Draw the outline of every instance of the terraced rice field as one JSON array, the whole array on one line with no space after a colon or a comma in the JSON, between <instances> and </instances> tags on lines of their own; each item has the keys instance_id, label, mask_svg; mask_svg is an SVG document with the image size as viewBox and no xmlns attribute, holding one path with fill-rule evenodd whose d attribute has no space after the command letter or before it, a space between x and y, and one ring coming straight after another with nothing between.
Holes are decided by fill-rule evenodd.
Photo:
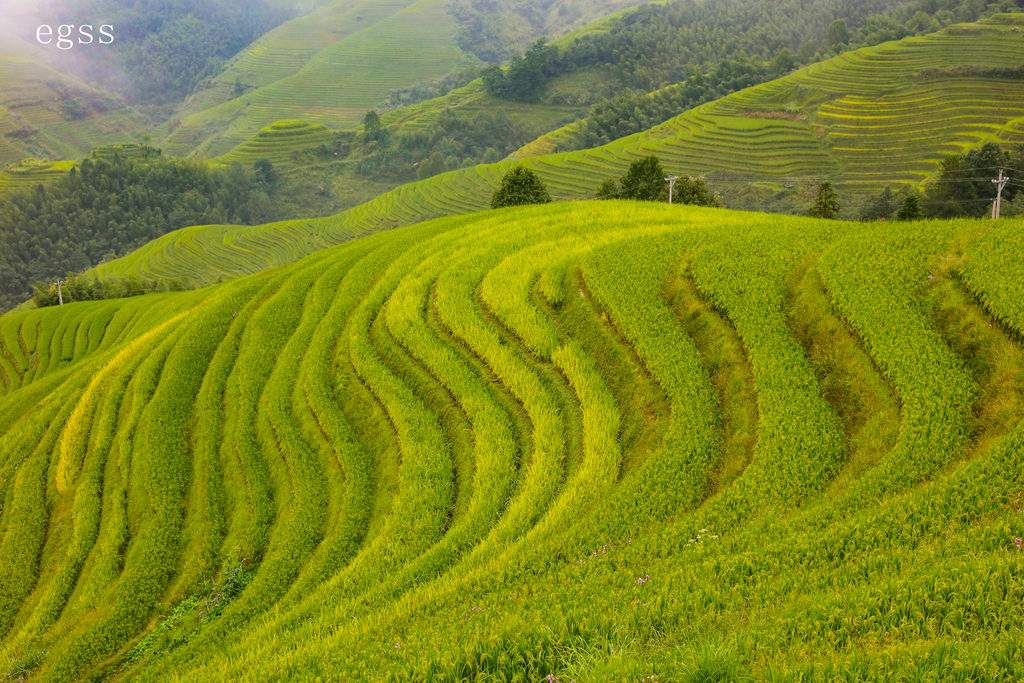
<instances>
[{"instance_id":1,"label":"terraced rice field","mask_svg":"<svg viewBox=\"0 0 1024 683\"><path fill-rule=\"evenodd\" d=\"M992 140L1015 141L1013 130L1024 113L1022 82L1010 72L1021 65L1020 33L1024 20L1019 15L1004 15L975 24L953 26L939 33L857 50L811 66L776 81L754 87L700 107L642 135L642 145L675 161L683 172L768 179L786 176L832 177L853 189L876 190L888 183L919 183L936 171L941 156ZM544 153L561 139L573 137L573 126L555 131L517 152L518 159Z\"/></svg>"},{"instance_id":2,"label":"terraced rice field","mask_svg":"<svg viewBox=\"0 0 1024 683\"><path fill-rule=\"evenodd\" d=\"M517 162L537 171L557 200L592 198L603 179L622 176L632 161L650 154L658 155L669 173L706 174L712 183L765 183L781 188L788 184L814 185L829 177L847 198L895 184L918 184L936 171L943 155L991 140L1010 142L1024 137L1024 86L1017 77L996 78L994 69L1012 69L1024 63L1024 53L1019 50L1024 15L1011 13L973 24L953 26L939 33L852 52L696 108L650 130L589 150L537 156L459 170L400 187L333 217L308 222L311 244L334 243L349 237L440 216L484 210L502 175ZM164 236L137 252L98 269L100 277L159 276L170 272L203 284L225 275L252 272L222 242L225 228L208 235L196 229ZM258 252L265 261L286 262L279 254L265 253L256 242L271 242L272 228L230 228L232 244ZM192 265L192 244L202 244L203 262L216 262L217 274ZM178 242L186 234L190 245ZM542 150L544 138L534 145Z\"/></svg>"},{"instance_id":3,"label":"terraced rice field","mask_svg":"<svg viewBox=\"0 0 1024 683\"><path fill-rule=\"evenodd\" d=\"M72 159L83 157L93 147L131 139L146 125L141 117L125 105L78 80L43 64L36 48L22 45L14 38L5 35L5 44L0 47L0 168L27 158ZM87 112L84 117L73 118L65 111L64 101L74 97Z\"/></svg>"},{"instance_id":4,"label":"terraced rice field","mask_svg":"<svg viewBox=\"0 0 1024 683\"><path fill-rule=\"evenodd\" d=\"M390 90L427 80L440 78L467 59L454 44L455 24L443 0L337 0L323 9L290 22L264 36L220 76L213 90L200 95L161 146L172 153L212 157L225 154L277 119L301 119L334 128L356 128L367 111L379 107ZM235 79L254 88L237 97L233 93Z\"/></svg>"},{"instance_id":5,"label":"terraced rice field","mask_svg":"<svg viewBox=\"0 0 1024 683\"><path fill-rule=\"evenodd\" d=\"M972 220L889 225L849 223L628 202L590 202L506 210L432 221L325 249L299 262L205 289L7 314L0 328L0 671L30 680L65 681L120 671L139 680L648 681L723 680L1018 680L1024 673L1024 341L1023 222Z\"/></svg>"},{"instance_id":6,"label":"terraced rice field","mask_svg":"<svg viewBox=\"0 0 1024 683\"><path fill-rule=\"evenodd\" d=\"M318 124L314 124L301 120L282 120L265 127L253 138L217 160L224 163L238 162L249 165L260 159L266 159L276 164L286 164L293 162L292 153L324 144L330 141L332 135L330 129Z\"/></svg>"},{"instance_id":7,"label":"terraced rice field","mask_svg":"<svg viewBox=\"0 0 1024 683\"><path fill-rule=\"evenodd\" d=\"M30 187L41 183L44 184L60 177L74 166L74 162L68 161L61 161L55 162L40 160L29 159L9 166L0 171L0 191L5 189Z\"/></svg>"}]
</instances>

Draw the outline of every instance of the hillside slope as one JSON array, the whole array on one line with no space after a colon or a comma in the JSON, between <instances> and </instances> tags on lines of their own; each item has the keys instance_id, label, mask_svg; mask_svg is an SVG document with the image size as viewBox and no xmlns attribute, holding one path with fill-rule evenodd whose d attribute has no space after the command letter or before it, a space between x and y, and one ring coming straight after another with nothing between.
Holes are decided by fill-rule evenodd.
<instances>
[{"instance_id":1,"label":"hillside slope","mask_svg":"<svg viewBox=\"0 0 1024 683\"><path fill-rule=\"evenodd\" d=\"M193 153L208 157L221 155L270 123L282 119L302 119L335 128L357 127L366 111L378 106L390 89L445 75L465 59L454 43L455 23L442 0L338 0L312 13L288 22L260 38L235 60L209 90L196 94L161 145L173 154ZM237 96L234 89L236 79L241 87L252 89Z\"/></svg>"},{"instance_id":2,"label":"hillside slope","mask_svg":"<svg viewBox=\"0 0 1024 683\"><path fill-rule=\"evenodd\" d=\"M49 159L70 159L82 157L92 148L105 144L130 140L147 123L120 98L111 96L47 65L37 48L26 44L13 36L0 32L0 169L26 158Z\"/></svg>"},{"instance_id":3,"label":"hillside slope","mask_svg":"<svg viewBox=\"0 0 1024 683\"><path fill-rule=\"evenodd\" d=\"M169 153L210 157L222 155L277 119L303 119L333 128L356 129L367 110L382 108L390 91L440 79L461 68L482 68L483 62L457 46L456 37L461 28L448 0L335 0L264 35L243 52L208 86L195 94L170 124L169 134L162 144ZM642 0L603 0L599 3L575 3L570 13L577 20L559 19L563 0L546 3L550 15L540 22L543 30L559 33L627 5L642 4ZM522 10L510 10L514 16Z\"/></svg>"},{"instance_id":4,"label":"hillside slope","mask_svg":"<svg viewBox=\"0 0 1024 683\"><path fill-rule=\"evenodd\" d=\"M973 24L953 26L941 32L851 52L702 106L650 130L595 149L526 158L520 162L539 173L557 199L591 198L604 178L621 176L632 161L650 153L660 156L669 173L706 174L713 188L751 187L795 202L826 177L847 197L876 191L893 184L916 185L936 171L943 156L991 140L1018 142L1024 128L1024 80L1020 75L1024 54L1019 49L1024 15L1011 13ZM284 264L324 244L434 217L483 210L504 172L518 162L508 161L459 170L400 187L333 217L270 226L194 228L164 236L135 253L95 269L100 277L173 277L206 284L221 278L252 272L252 264Z\"/></svg>"},{"instance_id":5,"label":"hillside slope","mask_svg":"<svg viewBox=\"0 0 1024 683\"><path fill-rule=\"evenodd\" d=\"M0 671L30 680L67 681L122 671L137 680L479 680L678 681L747 675L778 680L1015 680L1024 674L1024 557L1020 549L1024 479L1024 287L1014 268L1024 257L1022 222L968 221L870 225L625 202L561 204L443 219L338 245L297 263L199 291L69 305L0 317Z\"/></svg>"}]
</instances>

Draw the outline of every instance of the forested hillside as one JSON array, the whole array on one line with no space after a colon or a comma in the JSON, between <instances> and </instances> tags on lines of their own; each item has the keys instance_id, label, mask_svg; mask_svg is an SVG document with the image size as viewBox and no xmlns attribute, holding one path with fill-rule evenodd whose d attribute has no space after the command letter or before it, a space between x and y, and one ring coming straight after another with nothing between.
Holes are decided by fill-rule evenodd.
<instances>
[{"instance_id":1,"label":"forested hillside","mask_svg":"<svg viewBox=\"0 0 1024 683\"><path fill-rule=\"evenodd\" d=\"M33 16L39 20L74 25L102 23L113 27L115 39L109 46L73 49L66 52L50 50L49 55L56 65L106 90L122 94L135 104L174 106L192 92L202 79L216 75L226 61L251 42L290 17L290 12L274 7L265 0L247 0L243 10L230 0L133 0L129 3L119 0L42 0L36 7ZM30 35L34 33L35 26L28 26Z\"/></svg>"},{"instance_id":2,"label":"forested hillside","mask_svg":"<svg viewBox=\"0 0 1024 683\"><path fill-rule=\"evenodd\" d=\"M146 149L140 154L124 155L114 152L112 156L87 159L55 182L7 194L0 206L0 311L25 301L37 281L49 282L70 272L79 272L138 248L172 230L199 224L264 223L281 217L278 197L282 189L272 165L262 164L247 168L238 165L215 171L200 162L161 158L156 150Z\"/></svg>"},{"instance_id":3,"label":"forested hillside","mask_svg":"<svg viewBox=\"0 0 1024 683\"><path fill-rule=\"evenodd\" d=\"M357 128L367 110L378 110L404 92L431 91L429 84L439 82L449 89L468 83L484 64L464 38L470 35L489 44L492 38L517 50L539 35L561 33L578 24L602 17L607 10L638 4L638 0L603 0L585 3L574 0L526 0L516 3L474 2L452 3L447 0L401 0L393 3L374 0L332 0L304 16L292 20L265 35L231 61L220 75L199 90L169 122L164 148L178 154L220 155L278 119L304 119L334 128ZM490 36L490 26L497 26L509 36Z\"/></svg>"}]
</instances>

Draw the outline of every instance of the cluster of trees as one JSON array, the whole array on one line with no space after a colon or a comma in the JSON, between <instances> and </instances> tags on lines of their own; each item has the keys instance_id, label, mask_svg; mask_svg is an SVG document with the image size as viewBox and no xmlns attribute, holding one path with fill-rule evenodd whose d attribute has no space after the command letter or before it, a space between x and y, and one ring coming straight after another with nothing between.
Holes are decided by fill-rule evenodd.
<instances>
[{"instance_id":1,"label":"cluster of trees","mask_svg":"<svg viewBox=\"0 0 1024 683\"><path fill-rule=\"evenodd\" d=\"M882 193L865 204L862 208L859 218L863 220L889 220L908 221L922 219L924 215L917 192L906 188L898 194L887 187ZM819 186L815 202L809 209L808 214L813 217L828 219L838 219L841 207L837 194L829 181L824 181Z\"/></svg>"},{"instance_id":2,"label":"cluster of trees","mask_svg":"<svg viewBox=\"0 0 1024 683\"><path fill-rule=\"evenodd\" d=\"M890 188L886 188L880 193L871 199L862 206L859 216L860 220L915 220L925 217L919 193L911 188L903 188L898 191L894 191Z\"/></svg>"},{"instance_id":3,"label":"cluster of trees","mask_svg":"<svg viewBox=\"0 0 1024 683\"><path fill-rule=\"evenodd\" d=\"M550 203L552 199L544 183L535 172L522 166L516 166L505 173L499 186L492 195L491 208L500 208L523 205Z\"/></svg>"},{"instance_id":4,"label":"cluster of trees","mask_svg":"<svg viewBox=\"0 0 1024 683\"><path fill-rule=\"evenodd\" d=\"M272 164L262 159L249 170L238 165L214 171L201 162L162 157L157 150L148 149L137 157L90 158L83 161L67 175L49 184L6 194L0 208L0 310L8 309L32 295L32 282L52 280L55 274L81 271L132 250L172 230L196 224L261 223L279 219L277 198L282 182Z\"/></svg>"},{"instance_id":5,"label":"cluster of trees","mask_svg":"<svg viewBox=\"0 0 1024 683\"><path fill-rule=\"evenodd\" d=\"M666 202L670 200L670 188L666 174L658 157L653 155L634 161L620 179L608 178L598 187L596 195L599 199L625 199ZM707 206L721 206L719 198L707 188L705 181L700 177L682 176L677 178L671 193L671 199L673 203Z\"/></svg>"},{"instance_id":6,"label":"cluster of trees","mask_svg":"<svg viewBox=\"0 0 1024 683\"><path fill-rule=\"evenodd\" d=\"M559 55L556 47L547 44L545 38L541 38L521 57L517 55L513 57L509 66L505 70L493 64L483 71L482 79L489 94L505 99L523 102L534 102L539 100L548 79L558 74L557 60Z\"/></svg>"},{"instance_id":7,"label":"cluster of trees","mask_svg":"<svg viewBox=\"0 0 1024 683\"><path fill-rule=\"evenodd\" d=\"M596 195L598 199L628 199L640 201L666 202L670 200L670 187L664 170L658 157L652 155L634 161L620 179L608 178L599 186ZM491 208L499 208L510 206L546 203L553 200L544 184L535 172L520 165L509 170L503 177L501 183L492 196ZM702 178L684 176L676 178L670 201L675 203L708 206L721 206L719 198L709 190Z\"/></svg>"},{"instance_id":8,"label":"cluster of trees","mask_svg":"<svg viewBox=\"0 0 1024 683\"><path fill-rule=\"evenodd\" d=\"M115 27L116 41L100 50L75 50L71 66L79 74L107 89L122 93L135 103L164 105L178 102L192 91L201 80L219 73L225 61L259 36L294 15L275 3L264 0L247 0L243 11L231 0L137 0L127 3L122 0L61 0L47 13L71 24L89 24L100 18Z\"/></svg>"},{"instance_id":9,"label":"cluster of trees","mask_svg":"<svg viewBox=\"0 0 1024 683\"><path fill-rule=\"evenodd\" d=\"M54 306L63 303L128 297L160 291L180 291L187 288L187 284L179 280L144 280L134 277L123 280L100 281L92 276L69 274L61 281L59 289L55 283L38 282L33 285L32 302L38 307Z\"/></svg>"},{"instance_id":10,"label":"cluster of trees","mask_svg":"<svg viewBox=\"0 0 1024 683\"><path fill-rule=\"evenodd\" d=\"M878 220L926 218L981 217L990 215L996 189L993 181L1001 168L1010 178L1002 194L1002 216L1024 216L1024 146L1020 145L1005 149L994 143L987 144L959 155L950 155L942 161L938 176L926 184L923 194L907 187L897 191L887 188L864 204L859 215L860 220Z\"/></svg>"},{"instance_id":11,"label":"cluster of trees","mask_svg":"<svg viewBox=\"0 0 1024 683\"><path fill-rule=\"evenodd\" d=\"M439 173L480 163L495 163L529 141L530 137L525 128L499 109L467 114L461 114L446 108L429 126L393 135L381 123L377 114L371 111L365 119L363 132L351 140L345 151L353 159L356 172L401 181L426 178Z\"/></svg>"}]
</instances>

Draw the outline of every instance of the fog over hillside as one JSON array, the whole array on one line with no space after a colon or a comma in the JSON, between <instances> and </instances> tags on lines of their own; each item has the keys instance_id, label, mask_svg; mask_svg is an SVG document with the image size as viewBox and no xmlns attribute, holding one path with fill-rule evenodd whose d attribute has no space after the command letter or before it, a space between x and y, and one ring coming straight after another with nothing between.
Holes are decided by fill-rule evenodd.
<instances>
[{"instance_id":1,"label":"fog over hillside","mask_svg":"<svg viewBox=\"0 0 1024 683\"><path fill-rule=\"evenodd\" d=\"M60 71L72 73L95 85L122 94L136 104L172 105L189 93L201 79L215 75L222 64L248 43L296 14L295 7L259 0L244 2L233 0L200 1L138 0L128 3L116 0L69 0L35 3L24 0L7 0L0 5L0 18L16 41L40 47L48 62Z\"/></svg>"}]
</instances>

